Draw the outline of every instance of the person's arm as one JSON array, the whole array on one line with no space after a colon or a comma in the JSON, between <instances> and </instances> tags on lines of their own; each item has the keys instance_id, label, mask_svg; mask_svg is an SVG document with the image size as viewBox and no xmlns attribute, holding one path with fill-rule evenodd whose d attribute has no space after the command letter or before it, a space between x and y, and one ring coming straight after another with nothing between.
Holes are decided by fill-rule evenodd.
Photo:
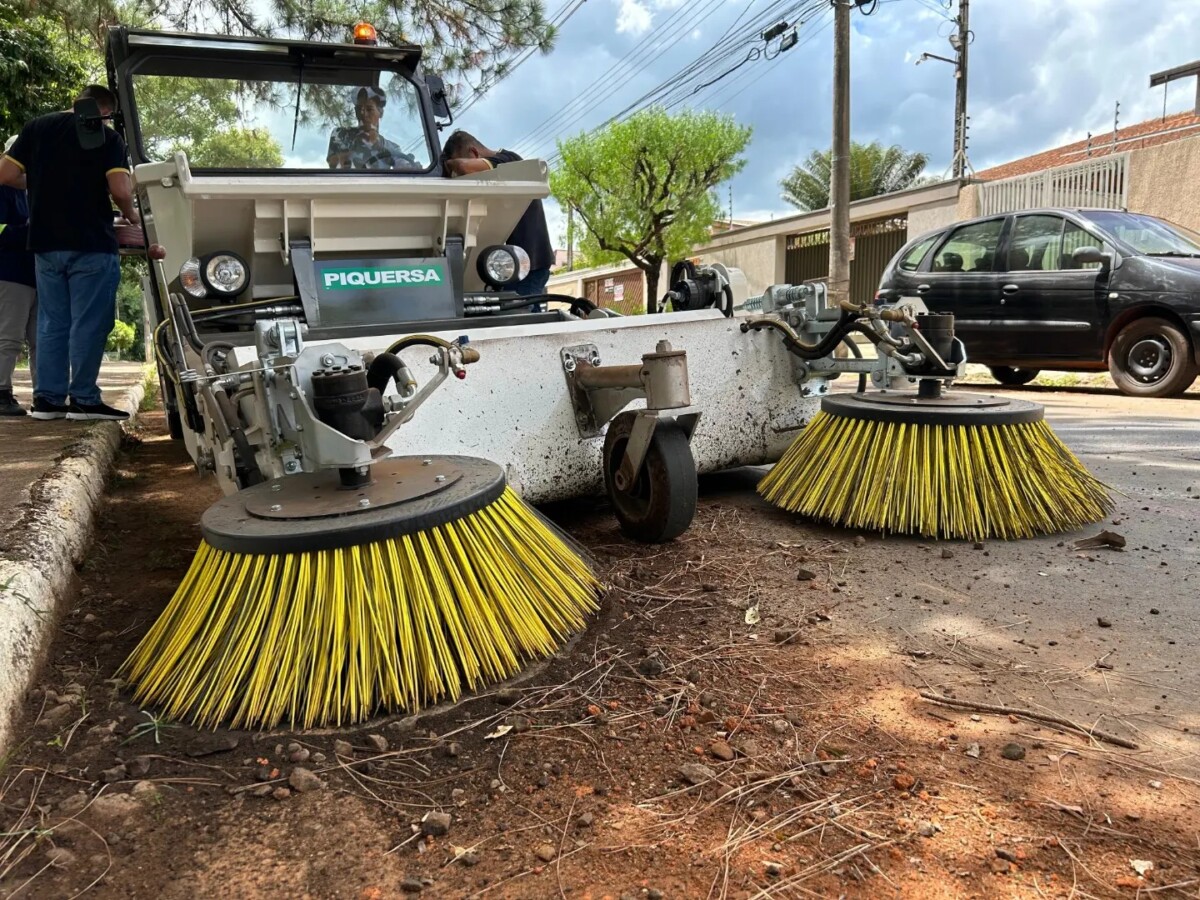
<instances>
[{"instance_id":1,"label":"person's arm","mask_svg":"<svg viewBox=\"0 0 1200 900\"><path fill-rule=\"evenodd\" d=\"M331 133L327 155L327 163L331 169L350 167L350 155L346 146L344 130L340 128Z\"/></svg>"},{"instance_id":2,"label":"person's arm","mask_svg":"<svg viewBox=\"0 0 1200 900\"><path fill-rule=\"evenodd\" d=\"M112 169L107 174L107 181L110 194L124 217L130 224L135 226L140 224L140 216L133 203L131 181L128 171L121 169Z\"/></svg>"},{"instance_id":3,"label":"person's arm","mask_svg":"<svg viewBox=\"0 0 1200 900\"><path fill-rule=\"evenodd\" d=\"M8 155L4 155L0 160L0 184L22 190L26 190L26 176L23 168L18 162Z\"/></svg>"},{"instance_id":4,"label":"person's arm","mask_svg":"<svg viewBox=\"0 0 1200 900\"><path fill-rule=\"evenodd\" d=\"M140 216L134 206L130 173L128 166L128 157L124 141L112 129L106 129L105 158L105 173L109 192L125 219L132 225L140 225Z\"/></svg>"},{"instance_id":5,"label":"person's arm","mask_svg":"<svg viewBox=\"0 0 1200 900\"><path fill-rule=\"evenodd\" d=\"M493 168L492 163L484 158L459 158L446 160L445 167L448 173L453 176L457 176L489 171Z\"/></svg>"}]
</instances>

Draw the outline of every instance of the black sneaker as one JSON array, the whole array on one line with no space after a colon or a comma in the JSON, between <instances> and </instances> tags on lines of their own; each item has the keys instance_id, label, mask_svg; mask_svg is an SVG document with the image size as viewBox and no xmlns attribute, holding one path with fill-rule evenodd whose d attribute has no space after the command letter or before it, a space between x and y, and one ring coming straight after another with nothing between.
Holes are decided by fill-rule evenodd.
<instances>
[{"instance_id":1,"label":"black sneaker","mask_svg":"<svg viewBox=\"0 0 1200 900\"><path fill-rule=\"evenodd\" d=\"M74 421L97 421L101 420L118 421L124 421L129 419L129 414L102 403L96 404L84 404L72 402L66 414L66 419Z\"/></svg>"},{"instance_id":2,"label":"black sneaker","mask_svg":"<svg viewBox=\"0 0 1200 900\"><path fill-rule=\"evenodd\" d=\"M17 417L26 415L26 410L18 404L14 398L11 390L0 390L0 416L8 416Z\"/></svg>"},{"instance_id":3,"label":"black sneaker","mask_svg":"<svg viewBox=\"0 0 1200 900\"><path fill-rule=\"evenodd\" d=\"M31 414L34 419L45 420L66 419L69 408L65 405L54 404L43 398L35 396L32 406L32 410Z\"/></svg>"}]
</instances>

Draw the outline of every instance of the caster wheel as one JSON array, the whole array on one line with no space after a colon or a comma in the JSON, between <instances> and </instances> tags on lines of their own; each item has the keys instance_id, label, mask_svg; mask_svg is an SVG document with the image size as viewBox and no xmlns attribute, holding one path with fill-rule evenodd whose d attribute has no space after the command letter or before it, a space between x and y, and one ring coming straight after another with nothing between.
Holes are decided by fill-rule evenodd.
<instances>
[{"instance_id":1,"label":"caster wheel","mask_svg":"<svg viewBox=\"0 0 1200 900\"><path fill-rule=\"evenodd\" d=\"M626 490L618 489L615 481L636 417L635 413L627 412L619 415L610 423L603 447L603 463L606 489L622 531L630 538L646 543L662 543L674 539L688 528L694 516L697 503L697 477L694 459L684 430L672 421L660 421L655 429L641 470L635 482Z\"/></svg>"}]
</instances>

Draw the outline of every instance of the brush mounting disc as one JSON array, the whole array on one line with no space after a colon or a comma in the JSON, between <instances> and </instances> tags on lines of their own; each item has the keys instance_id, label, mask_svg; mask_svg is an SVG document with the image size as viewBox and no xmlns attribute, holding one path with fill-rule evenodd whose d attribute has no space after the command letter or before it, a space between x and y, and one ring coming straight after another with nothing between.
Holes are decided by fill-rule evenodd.
<instances>
[{"instance_id":1,"label":"brush mounting disc","mask_svg":"<svg viewBox=\"0 0 1200 900\"><path fill-rule=\"evenodd\" d=\"M446 489L462 477L462 469L442 457L407 457L386 460L371 466L371 482L360 486L343 487L335 469L309 475L289 476L271 480L268 491L243 491L246 512L256 517L281 520L342 515L359 512L363 509L378 509L415 500Z\"/></svg>"},{"instance_id":2,"label":"brush mounting disc","mask_svg":"<svg viewBox=\"0 0 1200 900\"><path fill-rule=\"evenodd\" d=\"M295 475L256 485L220 500L203 513L200 526L205 541L215 549L248 554L276 554L305 553L372 543L432 529L479 511L501 497L506 483L503 468L489 461L472 457L440 456L436 457L399 457L372 465L372 484L353 488L341 488L337 471Z\"/></svg>"},{"instance_id":3,"label":"brush mounting disc","mask_svg":"<svg viewBox=\"0 0 1200 900\"><path fill-rule=\"evenodd\" d=\"M1014 425L1041 421L1044 417L1044 406L1024 400L970 393L944 395L935 399L921 399L912 391L880 391L858 394L831 394L821 399L822 411L835 416L874 421L938 426L955 425L972 427Z\"/></svg>"}]
</instances>

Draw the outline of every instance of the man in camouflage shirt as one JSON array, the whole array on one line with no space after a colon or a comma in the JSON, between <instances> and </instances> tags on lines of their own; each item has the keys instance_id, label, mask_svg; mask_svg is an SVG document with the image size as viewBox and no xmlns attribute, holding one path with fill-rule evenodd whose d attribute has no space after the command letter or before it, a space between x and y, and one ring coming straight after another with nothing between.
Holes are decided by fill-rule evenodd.
<instances>
[{"instance_id":1,"label":"man in camouflage shirt","mask_svg":"<svg viewBox=\"0 0 1200 900\"><path fill-rule=\"evenodd\" d=\"M330 138L327 160L330 168L341 169L402 170L417 171L421 169L413 156L404 152L398 145L379 134L379 126L387 100L382 90L373 87L358 88L354 96L354 105L359 126L336 128Z\"/></svg>"}]
</instances>

